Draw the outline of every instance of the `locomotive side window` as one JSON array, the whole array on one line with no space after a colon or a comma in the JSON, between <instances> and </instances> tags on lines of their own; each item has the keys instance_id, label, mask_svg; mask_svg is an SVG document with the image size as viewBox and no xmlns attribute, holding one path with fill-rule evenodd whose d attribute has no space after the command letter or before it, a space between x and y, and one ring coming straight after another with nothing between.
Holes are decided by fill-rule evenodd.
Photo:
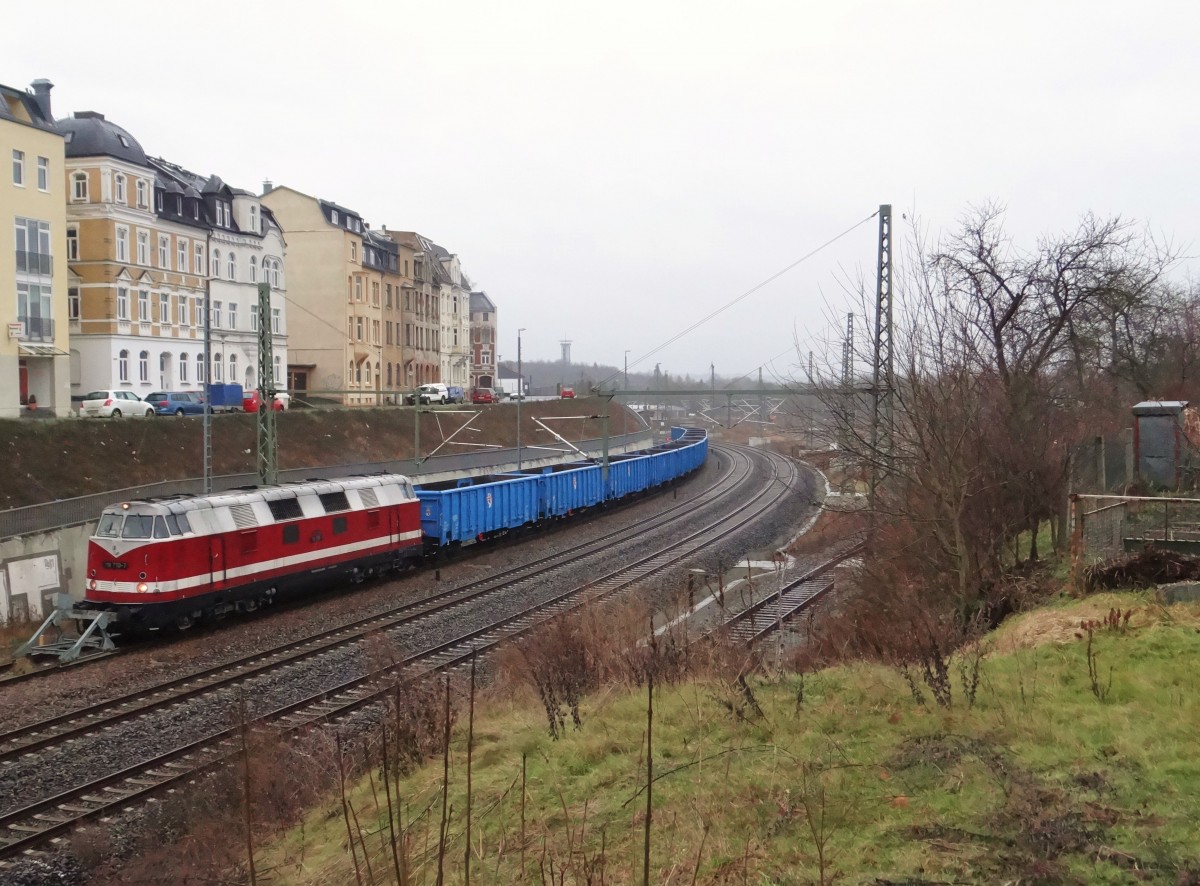
<instances>
[{"instance_id":1,"label":"locomotive side window","mask_svg":"<svg viewBox=\"0 0 1200 886\"><path fill-rule=\"evenodd\" d=\"M127 539L143 539L151 537L153 526L153 517L149 515L126 515L120 537Z\"/></svg>"},{"instance_id":2,"label":"locomotive side window","mask_svg":"<svg viewBox=\"0 0 1200 886\"><path fill-rule=\"evenodd\" d=\"M326 513L332 513L340 511L349 510L350 506L347 498L344 492L338 491L339 492L323 493L318 496L324 508Z\"/></svg>"},{"instance_id":3,"label":"locomotive side window","mask_svg":"<svg viewBox=\"0 0 1200 886\"><path fill-rule=\"evenodd\" d=\"M177 522L180 532L184 534L192 532L187 516L184 514L178 514L176 517Z\"/></svg>"},{"instance_id":4,"label":"locomotive side window","mask_svg":"<svg viewBox=\"0 0 1200 886\"><path fill-rule=\"evenodd\" d=\"M347 530L347 519L344 517L335 517L332 522L332 530L334 535L345 533Z\"/></svg>"},{"instance_id":5,"label":"locomotive side window","mask_svg":"<svg viewBox=\"0 0 1200 886\"><path fill-rule=\"evenodd\" d=\"M100 520L96 532L97 536L102 537L115 538L119 536L121 525L123 520L123 516L119 514L104 514Z\"/></svg>"},{"instance_id":6,"label":"locomotive side window","mask_svg":"<svg viewBox=\"0 0 1200 886\"><path fill-rule=\"evenodd\" d=\"M170 534L166 520L161 516L156 516L154 519L154 538L168 538Z\"/></svg>"},{"instance_id":7,"label":"locomotive side window","mask_svg":"<svg viewBox=\"0 0 1200 886\"><path fill-rule=\"evenodd\" d=\"M289 499L283 499L271 500L267 502L269 508L273 516L276 521L281 521L300 518L303 514L299 501L293 497Z\"/></svg>"},{"instance_id":8,"label":"locomotive side window","mask_svg":"<svg viewBox=\"0 0 1200 886\"><path fill-rule=\"evenodd\" d=\"M165 518L169 533L174 536L182 535L176 515L168 514Z\"/></svg>"},{"instance_id":9,"label":"locomotive side window","mask_svg":"<svg viewBox=\"0 0 1200 886\"><path fill-rule=\"evenodd\" d=\"M285 544L294 544L299 542L299 526L295 525L288 525L283 527L282 539Z\"/></svg>"}]
</instances>

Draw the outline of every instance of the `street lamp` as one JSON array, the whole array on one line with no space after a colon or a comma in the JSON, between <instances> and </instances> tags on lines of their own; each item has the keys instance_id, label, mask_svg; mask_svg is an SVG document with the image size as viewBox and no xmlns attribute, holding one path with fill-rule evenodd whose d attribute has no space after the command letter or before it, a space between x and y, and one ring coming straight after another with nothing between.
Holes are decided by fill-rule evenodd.
<instances>
[{"instance_id":1,"label":"street lamp","mask_svg":"<svg viewBox=\"0 0 1200 886\"><path fill-rule=\"evenodd\" d=\"M516 409L517 424L516 429L517 467L518 472L522 466L521 439L520 435L521 431L520 416L521 403L524 396L522 370L522 342L521 335L525 330L525 328L518 328L518 379Z\"/></svg>"}]
</instances>

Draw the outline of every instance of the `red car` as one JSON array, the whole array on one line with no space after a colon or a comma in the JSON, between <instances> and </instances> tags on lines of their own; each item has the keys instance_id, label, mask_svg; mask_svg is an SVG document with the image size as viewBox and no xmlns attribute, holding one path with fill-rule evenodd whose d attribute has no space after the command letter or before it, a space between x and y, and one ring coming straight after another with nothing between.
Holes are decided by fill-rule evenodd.
<instances>
[{"instance_id":1,"label":"red car","mask_svg":"<svg viewBox=\"0 0 1200 886\"><path fill-rule=\"evenodd\" d=\"M575 399L575 394L573 388L567 387L562 387L560 397L564 399Z\"/></svg>"},{"instance_id":2,"label":"red car","mask_svg":"<svg viewBox=\"0 0 1200 886\"><path fill-rule=\"evenodd\" d=\"M471 400L472 404L490 404L495 402L495 398L493 390L489 388L477 388L472 391Z\"/></svg>"}]
</instances>

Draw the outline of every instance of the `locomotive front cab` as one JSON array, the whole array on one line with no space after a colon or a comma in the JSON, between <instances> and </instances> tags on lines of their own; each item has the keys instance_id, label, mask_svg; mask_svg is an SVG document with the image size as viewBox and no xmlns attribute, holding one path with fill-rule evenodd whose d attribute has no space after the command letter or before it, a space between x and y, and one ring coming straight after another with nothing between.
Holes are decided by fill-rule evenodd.
<instances>
[{"instance_id":1,"label":"locomotive front cab","mask_svg":"<svg viewBox=\"0 0 1200 886\"><path fill-rule=\"evenodd\" d=\"M86 597L89 601L130 603L145 601L144 595L159 593L164 566L170 556L170 538L189 532L184 515L171 513L161 504L134 501L112 506L105 509L89 542Z\"/></svg>"}]
</instances>

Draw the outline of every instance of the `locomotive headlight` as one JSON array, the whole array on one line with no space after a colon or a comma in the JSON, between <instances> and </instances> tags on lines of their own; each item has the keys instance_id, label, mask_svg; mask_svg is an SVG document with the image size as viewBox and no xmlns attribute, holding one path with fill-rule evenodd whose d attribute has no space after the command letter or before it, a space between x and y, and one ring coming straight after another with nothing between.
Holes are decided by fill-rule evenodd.
<instances>
[{"instance_id":1,"label":"locomotive headlight","mask_svg":"<svg viewBox=\"0 0 1200 886\"><path fill-rule=\"evenodd\" d=\"M137 592L144 593L148 591L148 585L144 582L140 582L137 586Z\"/></svg>"},{"instance_id":2,"label":"locomotive headlight","mask_svg":"<svg viewBox=\"0 0 1200 886\"><path fill-rule=\"evenodd\" d=\"M90 582L90 589L92 590L96 590L97 586L97 581L93 578Z\"/></svg>"}]
</instances>

